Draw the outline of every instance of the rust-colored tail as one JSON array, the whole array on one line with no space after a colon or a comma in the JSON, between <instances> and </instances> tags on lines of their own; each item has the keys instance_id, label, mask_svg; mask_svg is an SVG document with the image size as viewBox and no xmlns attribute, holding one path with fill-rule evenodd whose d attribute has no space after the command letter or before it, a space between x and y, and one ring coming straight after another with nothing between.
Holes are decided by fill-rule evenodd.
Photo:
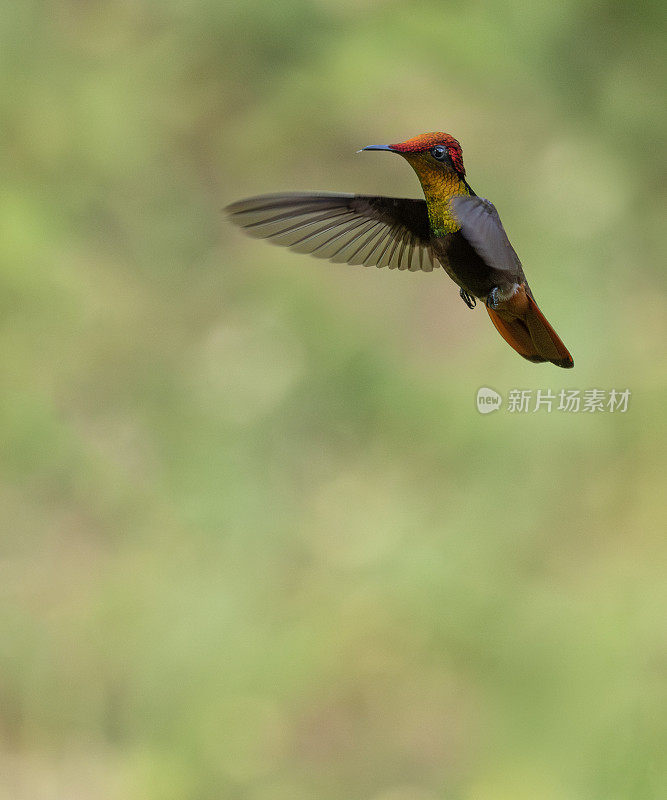
<instances>
[{"instance_id":1,"label":"rust-colored tail","mask_svg":"<svg viewBox=\"0 0 667 800\"><path fill-rule=\"evenodd\" d=\"M494 325L502 337L523 357L533 362L543 362L548 361L560 367L569 368L574 367L574 361L559 337L543 315L532 297L526 290L526 285L522 284L513 297L500 303L497 309L492 309L487 306L487 310Z\"/></svg>"}]
</instances>

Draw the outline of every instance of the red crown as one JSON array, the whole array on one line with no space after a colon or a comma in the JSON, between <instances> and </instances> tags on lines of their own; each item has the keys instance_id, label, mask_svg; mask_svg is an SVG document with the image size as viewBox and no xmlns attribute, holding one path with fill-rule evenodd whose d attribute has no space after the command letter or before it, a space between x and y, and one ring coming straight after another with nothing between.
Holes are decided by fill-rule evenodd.
<instances>
[{"instance_id":1,"label":"red crown","mask_svg":"<svg viewBox=\"0 0 667 800\"><path fill-rule=\"evenodd\" d=\"M442 145L448 148L453 163L456 170L464 177L465 171L462 154L462 149L458 141L452 135L442 132L432 132L419 135L400 143L389 145L393 150L399 153L411 153L424 152L437 145Z\"/></svg>"}]
</instances>

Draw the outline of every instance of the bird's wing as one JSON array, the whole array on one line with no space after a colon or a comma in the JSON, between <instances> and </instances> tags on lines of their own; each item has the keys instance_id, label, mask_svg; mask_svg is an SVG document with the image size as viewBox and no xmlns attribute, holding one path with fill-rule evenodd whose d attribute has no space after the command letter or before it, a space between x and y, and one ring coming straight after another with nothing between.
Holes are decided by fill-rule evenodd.
<instances>
[{"instance_id":1,"label":"bird's wing","mask_svg":"<svg viewBox=\"0 0 667 800\"><path fill-rule=\"evenodd\" d=\"M335 193L285 193L250 198L229 205L226 209L231 221L245 230L249 235L270 240L298 252L307 253L336 262L414 271L429 271L440 265L430 246L430 233L426 202L422 200Z\"/></svg>"},{"instance_id":2,"label":"bird's wing","mask_svg":"<svg viewBox=\"0 0 667 800\"><path fill-rule=\"evenodd\" d=\"M521 263L509 240L496 209L490 201L477 196L458 196L453 198L451 202L454 215L460 226L462 234L487 265L498 270L521 274Z\"/></svg>"}]
</instances>

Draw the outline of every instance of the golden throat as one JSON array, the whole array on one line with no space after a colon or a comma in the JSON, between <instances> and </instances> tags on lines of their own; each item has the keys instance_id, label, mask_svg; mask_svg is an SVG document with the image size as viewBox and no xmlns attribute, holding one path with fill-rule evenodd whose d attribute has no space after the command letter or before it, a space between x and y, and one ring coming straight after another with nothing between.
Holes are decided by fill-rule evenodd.
<instances>
[{"instance_id":1,"label":"golden throat","mask_svg":"<svg viewBox=\"0 0 667 800\"><path fill-rule=\"evenodd\" d=\"M433 164L423 153L404 155L414 169L421 183L426 201L429 219L433 235L440 236L457 231L460 227L453 215L450 202L452 197L461 195L470 196L471 192L463 178L453 169Z\"/></svg>"}]
</instances>

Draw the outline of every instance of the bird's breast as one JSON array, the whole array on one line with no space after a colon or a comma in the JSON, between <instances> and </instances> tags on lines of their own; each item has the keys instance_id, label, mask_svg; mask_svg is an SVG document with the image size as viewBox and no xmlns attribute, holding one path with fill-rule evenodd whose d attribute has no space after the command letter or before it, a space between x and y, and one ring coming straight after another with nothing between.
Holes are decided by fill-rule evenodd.
<instances>
[{"instance_id":1,"label":"bird's breast","mask_svg":"<svg viewBox=\"0 0 667 800\"><path fill-rule=\"evenodd\" d=\"M485 299L493 287L503 285L508 278L487 265L467 241L460 231L455 232L433 238L433 249L439 261L451 279L464 290L480 299Z\"/></svg>"}]
</instances>

